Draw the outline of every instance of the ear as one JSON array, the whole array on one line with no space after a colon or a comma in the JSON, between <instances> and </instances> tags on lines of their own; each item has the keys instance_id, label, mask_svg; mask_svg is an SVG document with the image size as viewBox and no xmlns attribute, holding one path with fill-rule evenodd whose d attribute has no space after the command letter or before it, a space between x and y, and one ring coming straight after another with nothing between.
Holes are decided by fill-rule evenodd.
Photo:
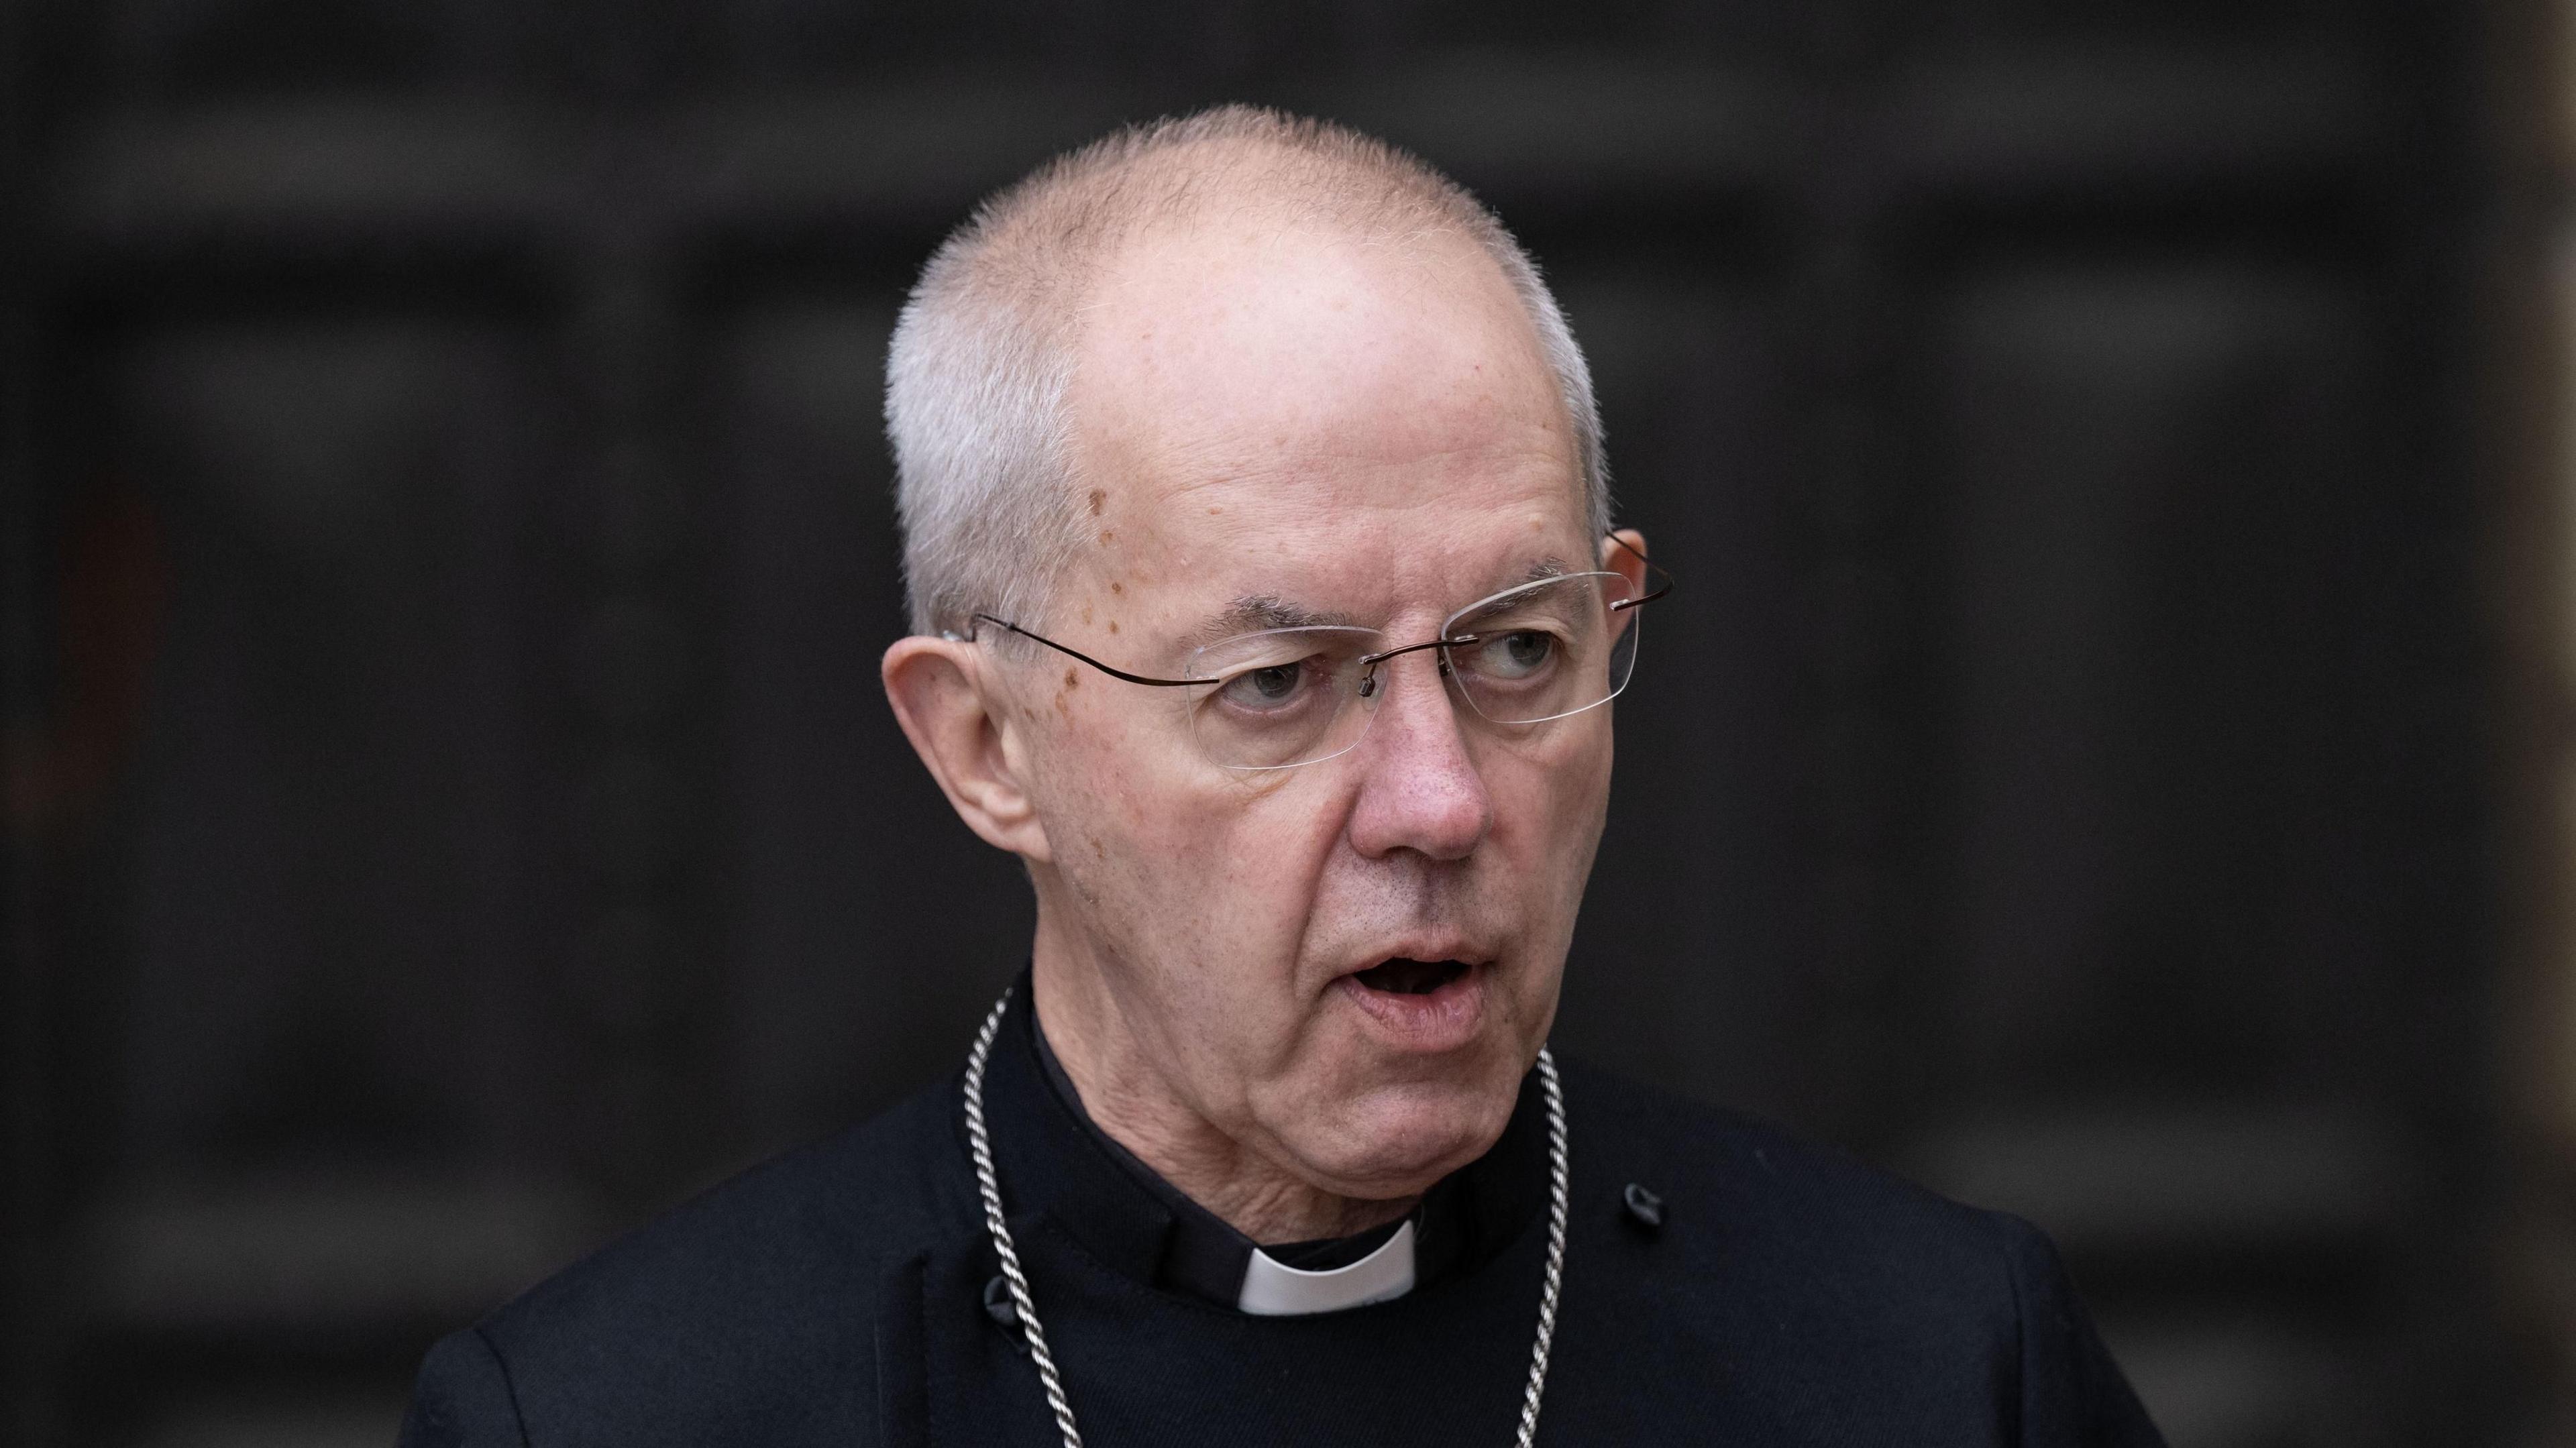
<instances>
[{"instance_id":1,"label":"ear","mask_svg":"<svg viewBox=\"0 0 2576 1448\"><path fill-rule=\"evenodd\" d=\"M1642 533L1633 529L1619 529L1603 541L1601 547L1601 566L1604 571L1617 573L1627 580L1631 597L1642 596L1647 590L1647 545ZM1624 630L1635 616L1636 610L1619 611L1620 628Z\"/></svg>"},{"instance_id":2,"label":"ear","mask_svg":"<svg viewBox=\"0 0 2576 1448\"><path fill-rule=\"evenodd\" d=\"M909 741L962 820L984 841L1037 863L1052 860L1048 840L1027 787L1027 737L998 678L988 672L989 657L974 644L943 637L909 636L895 642L882 658L881 675L891 706Z\"/></svg>"}]
</instances>

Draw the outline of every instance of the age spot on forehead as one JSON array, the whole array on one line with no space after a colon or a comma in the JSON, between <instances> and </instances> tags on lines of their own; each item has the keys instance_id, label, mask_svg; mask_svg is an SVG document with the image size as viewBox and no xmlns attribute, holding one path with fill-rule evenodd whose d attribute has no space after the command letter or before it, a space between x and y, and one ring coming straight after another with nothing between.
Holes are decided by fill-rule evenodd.
<instances>
[{"instance_id":1,"label":"age spot on forehead","mask_svg":"<svg viewBox=\"0 0 2576 1448\"><path fill-rule=\"evenodd\" d=\"M1110 589L1113 594L1123 594L1123 586L1120 582L1112 580L1109 585Z\"/></svg>"},{"instance_id":2,"label":"age spot on forehead","mask_svg":"<svg viewBox=\"0 0 2576 1448\"><path fill-rule=\"evenodd\" d=\"M1113 542L1116 536L1113 530L1102 530L1099 534L1099 541L1103 544L1108 544Z\"/></svg>"},{"instance_id":3,"label":"age spot on forehead","mask_svg":"<svg viewBox=\"0 0 2576 1448\"><path fill-rule=\"evenodd\" d=\"M1088 496L1089 511L1094 517L1102 513L1105 504L1106 494L1104 489L1094 488L1089 491Z\"/></svg>"}]
</instances>

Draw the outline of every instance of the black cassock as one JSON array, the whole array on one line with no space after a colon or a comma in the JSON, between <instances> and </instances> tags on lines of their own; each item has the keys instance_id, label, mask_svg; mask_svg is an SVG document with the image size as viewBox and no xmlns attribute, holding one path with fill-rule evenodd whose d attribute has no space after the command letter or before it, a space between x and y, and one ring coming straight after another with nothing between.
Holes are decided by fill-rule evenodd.
<instances>
[{"instance_id":1,"label":"black cassock","mask_svg":"<svg viewBox=\"0 0 2576 1448\"><path fill-rule=\"evenodd\" d=\"M2160 1440L2098 1339L2046 1238L2020 1220L1955 1204L1739 1117L1690 1104L1566 1063L1572 1207L1559 1317L1537 1441L1565 1445L2157 1445ZM1048 1445L1061 1441L1006 1307L987 1305L998 1264L981 1218L954 1076L863 1127L752 1170L578 1264L431 1351L403 1431L402 1448L716 1445ZM1543 1105L1534 1075L1495 1150L1438 1187L1418 1216L1418 1285L1396 1300L1309 1316L1250 1316L1198 1289L1231 1233L1116 1150L1051 1080L1024 987L1016 992L989 1067L987 1104L1006 1208L1086 1447L1513 1443L1542 1293L1548 1183Z\"/></svg>"}]
</instances>

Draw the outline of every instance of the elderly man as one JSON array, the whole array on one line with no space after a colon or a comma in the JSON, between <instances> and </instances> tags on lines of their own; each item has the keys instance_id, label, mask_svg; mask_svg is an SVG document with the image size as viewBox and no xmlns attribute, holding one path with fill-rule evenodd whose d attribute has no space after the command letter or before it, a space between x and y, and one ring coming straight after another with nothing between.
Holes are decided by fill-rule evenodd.
<instances>
[{"instance_id":1,"label":"elderly man","mask_svg":"<svg viewBox=\"0 0 2576 1448\"><path fill-rule=\"evenodd\" d=\"M1423 164L1347 131L1237 107L1122 134L1046 167L991 201L933 257L894 337L888 394L916 633L888 649L882 677L908 737L968 828L1024 862L1039 905L1029 964L948 1079L868 1126L750 1173L547 1283L431 1354L404 1437L408 1444L1604 1444L2143 1444L2157 1441L2039 1234L2020 1222L1948 1203L1760 1127L1554 1061L1545 1044L1609 793L1613 711L1663 579L1635 532L1610 532L1599 428L1582 355L1530 262L1490 213Z\"/></svg>"}]
</instances>

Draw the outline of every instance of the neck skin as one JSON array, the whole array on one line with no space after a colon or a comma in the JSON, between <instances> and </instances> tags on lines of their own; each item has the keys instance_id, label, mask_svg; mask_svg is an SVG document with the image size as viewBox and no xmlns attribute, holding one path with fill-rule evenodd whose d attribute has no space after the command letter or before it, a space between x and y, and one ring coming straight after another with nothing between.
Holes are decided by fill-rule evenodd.
<instances>
[{"instance_id":1,"label":"neck skin","mask_svg":"<svg viewBox=\"0 0 2576 1448\"><path fill-rule=\"evenodd\" d=\"M1419 1203L1419 1194L1390 1199L1353 1198L1324 1191L1236 1140L1183 1103L1121 1020L1095 969L1050 926L1043 906L1033 954L1032 985L1038 1023L1095 1124L1177 1189L1257 1244L1270 1245L1344 1237L1402 1218Z\"/></svg>"}]
</instances>

